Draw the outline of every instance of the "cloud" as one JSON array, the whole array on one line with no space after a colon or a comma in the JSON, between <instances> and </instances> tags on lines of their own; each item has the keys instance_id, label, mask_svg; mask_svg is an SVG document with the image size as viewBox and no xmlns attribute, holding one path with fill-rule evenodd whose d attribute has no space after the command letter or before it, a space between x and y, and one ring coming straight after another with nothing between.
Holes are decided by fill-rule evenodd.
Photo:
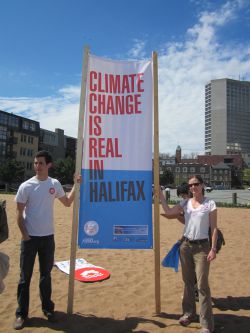
<instances>
[{"instance_id":1,"label":"cloud","mask_svg":"<svg viewBox=\"0 0 250 333\"><path fill-rule=\"evenodd\" d=\"M216 12L202 12L199 17L197 24L187 30L185 42L179 43L168 43L162 50L158 57L159 69L159 116L160 152L174 152L179 143L185 153L189 153L193 152L204 153L204 121L205 97L204 99L205 84L212 79L223 78L228 78L239 79L239 72L246 80L250 80L250 44L246 45L235 44L233 49L231 44L220 43L217 37L218 29L234 19L237 14L237 10L243 5L242 2L228 2Z\"/></svg>"},{"instance_id":2,"label":"cloud","mask_svg":"<svg viewBox=\"0 0 250 333\"><path fill-rule=\"evenodd\" d=\"M204 152L204 97L205 85L209 80L226 77L236 79L240 77L250 81L250 43L241 44L235 41L221 41L219 37L220 29L240 18L240 10L247 2L242 0L232 1L227 2L215 11L202 11L197 18L197 23L187 29L184 40L168 42L159 46L158 60L159 94L159 117L160 151L167 153L174 153L177 145L181 145L183 153ZM42 98L0 98L1 109L39 121L41 127L54 131L55 127L65 129L65 134L76 137L80 95L80 86L66 86L61 88L56 95ZM132 58L144 58L147 54L147 40L134 39L134 46L128 51L128 56Z\"/></svg>"},{"instance_id":3,"label":"cloud","mask_svg":"<svg viewBox=\"0 0 250 333\"><path fill-rule=\"evenodd\" d=\"M40 122L40 127L46 129L53 131L57 128L64 129L66 135L70 136L77 137L77 133L76 133L79 111L80 91L80 87L76 86L68 86L59 90L57 96L52 96L41 98L6 98L0 97L1 108L6 111L32 119Z\"/></svg>"},{"instance_id":4,"label":"cloud","mask_svg":"<svg viewBox=\"0 0 250 333\"><path fill-rule=\"evenodd\" d=\"M128 56L132 58L132 59L136 59L145 57L146 54L145 49L146 41L141 40L137 39L134 39L134 44L133 48L131 48L128 52Z\"/></svg>"}]
</instances>

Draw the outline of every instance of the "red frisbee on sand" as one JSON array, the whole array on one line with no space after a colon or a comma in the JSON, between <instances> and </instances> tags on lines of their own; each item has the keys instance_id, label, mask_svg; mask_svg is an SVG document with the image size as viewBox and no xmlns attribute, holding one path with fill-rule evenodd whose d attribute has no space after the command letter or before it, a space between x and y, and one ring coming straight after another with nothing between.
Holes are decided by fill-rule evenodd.
<instances>
[{"instance_id":1,"label":"red frisbee on sand","mask_svg":"<svg viewBox=\"0 0 250 333\"><path fill-rule=\"evenodd\" d=\"M86 268L81 268L75 271L75 279L84 282L93 282L102 281L109 278L110 277L110 273L106 270L102 268L98 267L84 267Z\"/></svg>"}]
</instances>

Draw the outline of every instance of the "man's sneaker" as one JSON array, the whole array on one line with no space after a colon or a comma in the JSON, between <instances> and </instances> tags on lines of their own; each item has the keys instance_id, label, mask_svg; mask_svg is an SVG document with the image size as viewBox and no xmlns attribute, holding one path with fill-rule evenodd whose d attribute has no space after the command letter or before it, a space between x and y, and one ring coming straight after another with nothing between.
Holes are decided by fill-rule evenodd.
<instances>
[{"instance_id":1,"label":"man's sneaker","mask_svg":"<svg viewBox=\"0 0 250 333\"><path fill-rule=\"evenodd\" d=\"M25 319L23 317L19 316L17 316L14 321L13 328L16 330L21 330L24 326Z\"/></svg>"},{"instance_id":2,"label":"man's sneaker","mask_svg":"<svg viewBox=\"0 0 250 333\"><path fill-rule=\"evenodd\" d=\"M48 320L50 322L55 322L56 320L55 316L55 312L53 311L43 311L45 316Z\"/></svg>"}]
</instances>

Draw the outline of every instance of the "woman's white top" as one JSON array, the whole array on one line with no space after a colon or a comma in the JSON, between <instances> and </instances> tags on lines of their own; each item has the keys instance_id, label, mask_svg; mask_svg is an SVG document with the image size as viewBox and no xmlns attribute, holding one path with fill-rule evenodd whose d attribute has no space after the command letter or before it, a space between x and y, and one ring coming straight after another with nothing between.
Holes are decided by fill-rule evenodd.
<instances>
[{"instance_id":1,"label":"woman's white top","mask_svg":"<svg viewBox=\"0 0 250 333\"><path fill-rule=\"evenodd\" d=\"M191 240L196 240L205 239L209 237L208 232L209 234L210 220L209 215L212 211L216 210L216 205L214 201L204 197L204 200L200 206L195 209L192 204L192 199L184 200L181 201L180 204L184 211L185 225L183 235Z\"/></svg>"}]
</instances>

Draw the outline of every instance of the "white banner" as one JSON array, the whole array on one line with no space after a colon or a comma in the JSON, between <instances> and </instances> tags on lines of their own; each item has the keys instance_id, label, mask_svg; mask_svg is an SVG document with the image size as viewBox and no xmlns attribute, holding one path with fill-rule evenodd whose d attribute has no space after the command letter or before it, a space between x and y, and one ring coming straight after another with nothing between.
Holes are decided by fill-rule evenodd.
<instances>
[{"instance_id":1,"label":"white banner","mask_svg":"<svg viewBox=\"0 0 250 333\"><path fill-rule=\"evenodd\" d=\"M84 122L84 139L82 168L83 182L81 190L79 234L79 247L132 248L152 248L152 122L153 110L152 61L116 61L99 58L90 54L88 64L87 86Z\"/></svg>"}]
</instances>

